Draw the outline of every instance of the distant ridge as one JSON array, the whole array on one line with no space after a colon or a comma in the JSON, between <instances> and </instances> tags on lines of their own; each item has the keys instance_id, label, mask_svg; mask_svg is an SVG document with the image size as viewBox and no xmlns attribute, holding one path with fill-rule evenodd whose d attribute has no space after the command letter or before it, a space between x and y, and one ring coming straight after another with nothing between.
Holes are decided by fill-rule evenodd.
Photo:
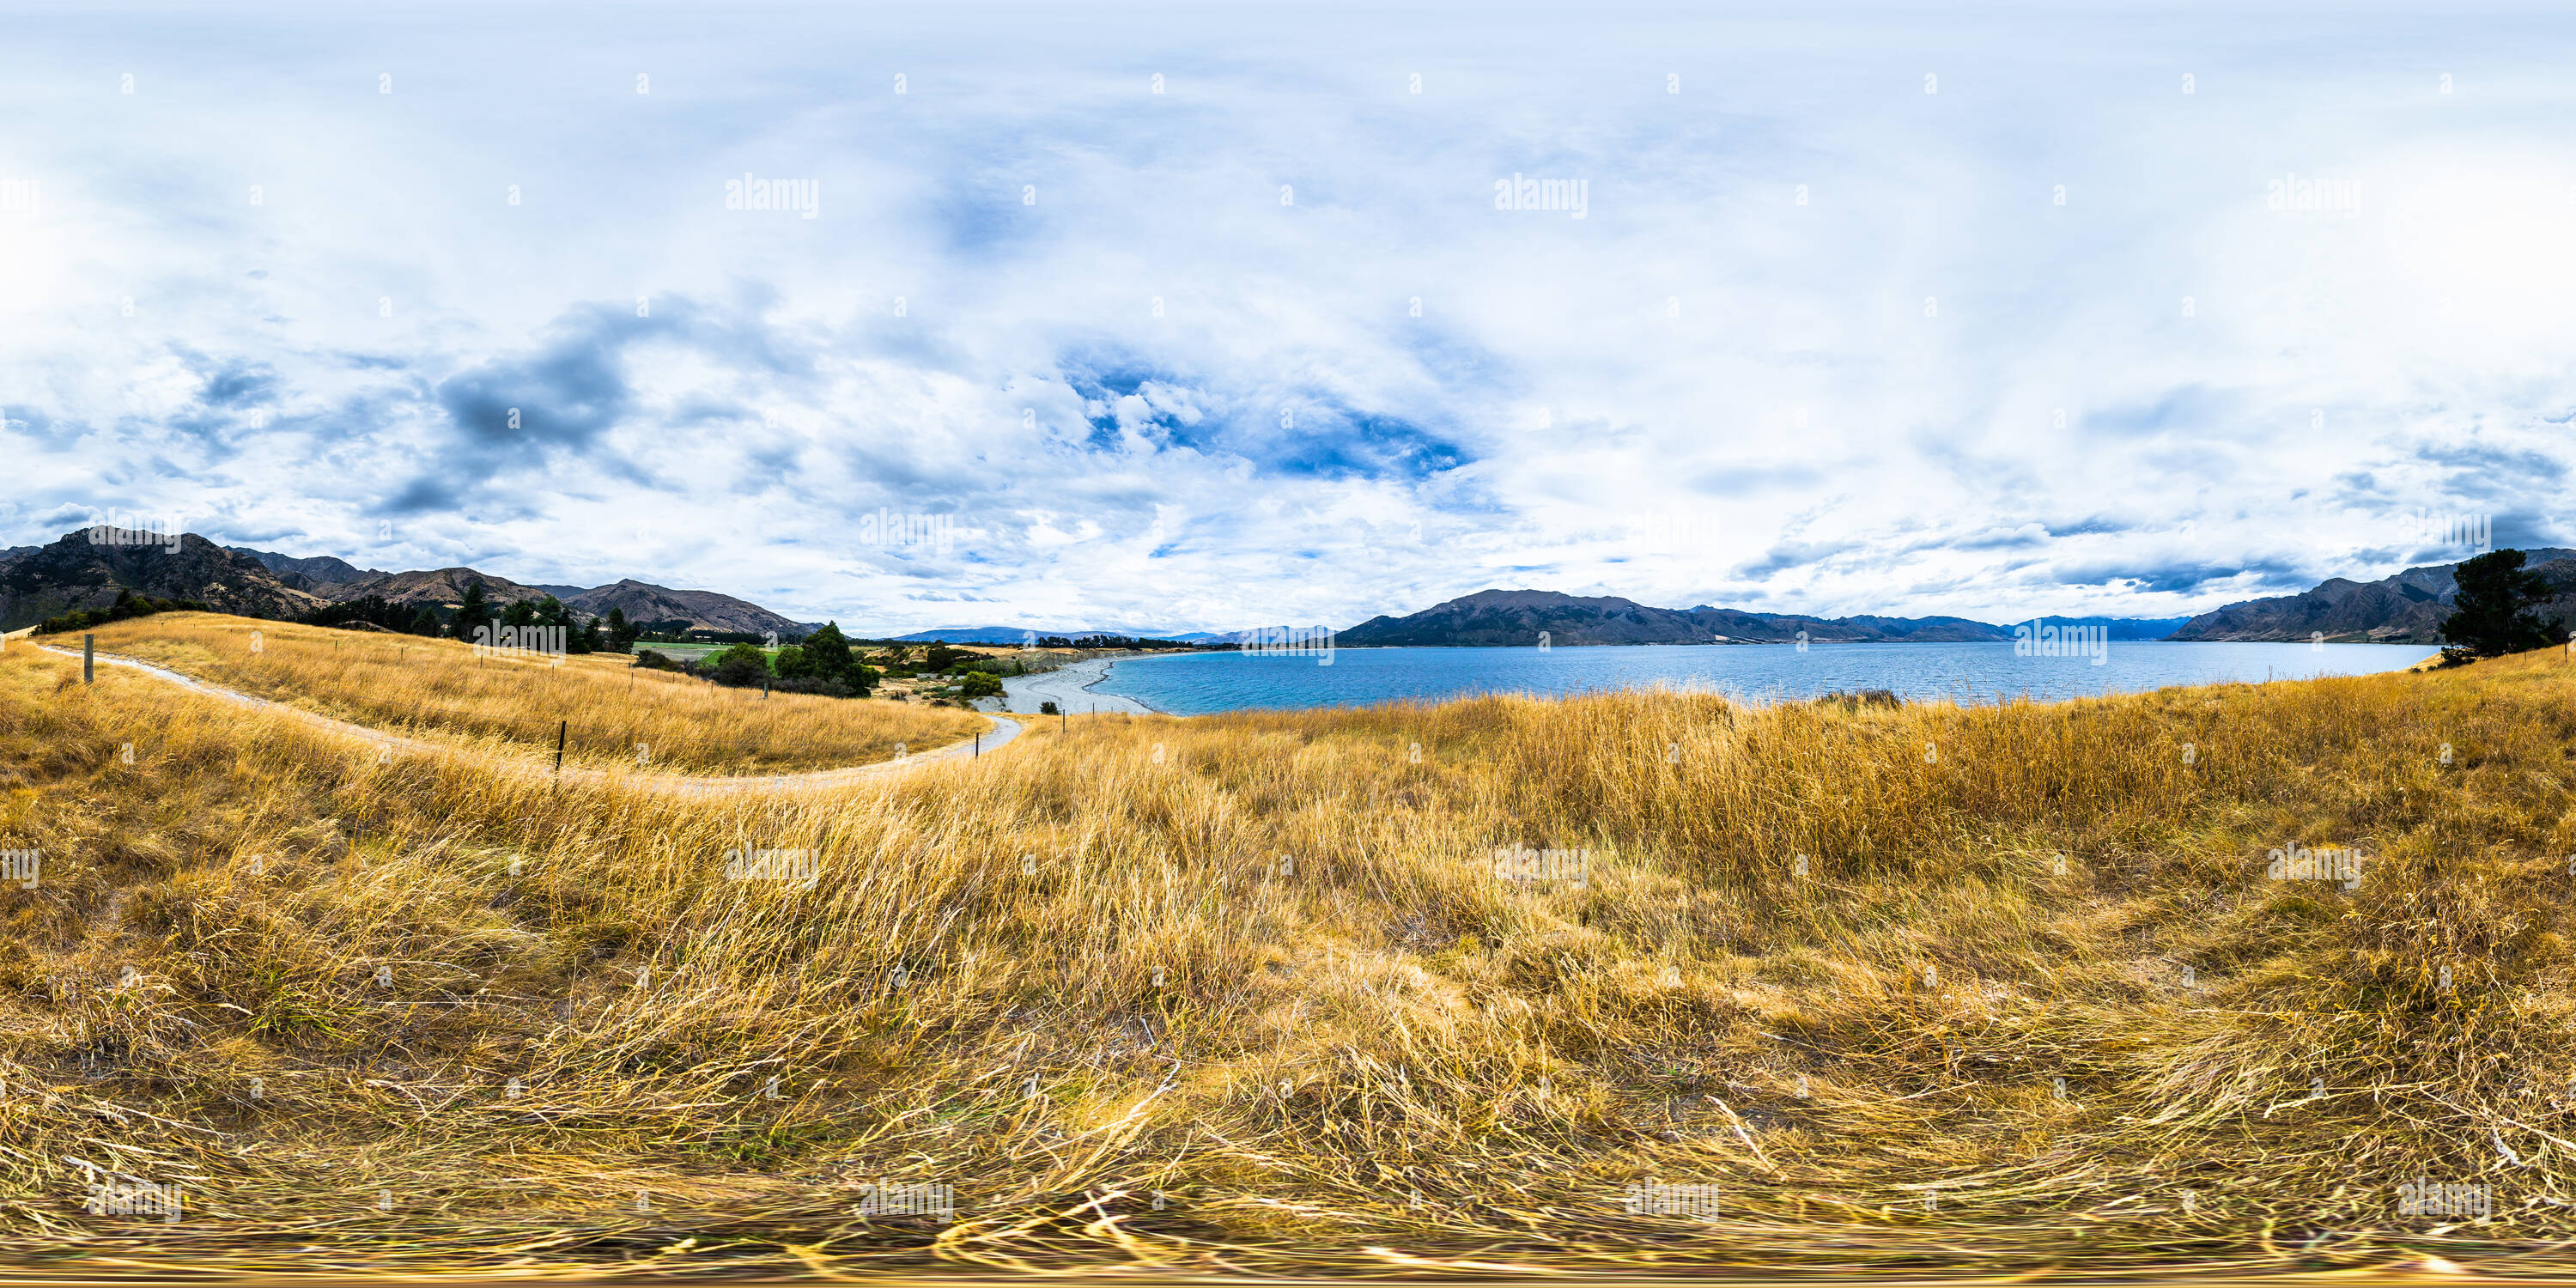
<instances>
[{"instance_id":1,"label":"distant ridge","mask_svg":"<svg viewBox=\"0 0 2576 1288\"><path fill-rule=\"evenodd\" d=\"M334 556L299 557L242 547L223 547L197 534L184 534L175 542L95 544L81 528L48 545L11 548L0 556L0 629L17 629L72 610L108 607L120 590L203 603L216 611L270 619L298 618L328 604L378 597L399 605L455 607L469 582L482 581L487 601L497 607L554 594L580 617L602 616L615 607L637 622L729 633L801 635L810 627L740 598L703 590L678 590L627 579L597 588L524 584L465 566L400 572L360 569Z\"/></svg>"},{"instance_id":2,"label":"distant ridge","mask_svg":"<svg viewBox=\"0 0 2576 1288\"><path fill-rule=\"evenodd\" d=\"M2014 627L1945 616L1918 618L1859 616L1836 618L1751 612L1703 605L1687 609L1653 608L1619 597L1579 597L1551 591L1489 589L1403 617L1379 616L1341 633L1335 643L1344 646L1528 647L1545 632L1551 645L1736 644L1811 642L1963 642L2012 640ZM2116 639L2160 639L2184 619L2045 618L2042 623L2101 625Z\"/></svg>"},{"instance_id":3,"label":"distant ridge","mask_svg":"<svg viewBox=\"0 0 2576 1288\"><path fill-rule=\"evenodd\" d=\"M481 580L487 601L498 606L525 600L538 600L546 596L542 590L466 567L451 567L433 570L365 574L357 579L325 587L325 597L336 603L375 596L396 604L447 607L459 604L470 581Z\"/></svg>"},{"instance_id":4,"label":"distant ridge","mask_svg":"<svg viewBox=\"0 0 2576 1288\"><path fill-rule=\"evenodd\" d=\"M941 642L965 644L1022 644L1031 636L1075 639L1097 636L1203 643L1232 639L1230 634L1210 632L1165 632L1123 627L1099 627L1079 628L982 626L940 628L881 638L902 642Z\"/></svg>"},{"instance_id":5,"label":"distant ridge","mask_svg":"<svg viewBox=\"0 0 2576 1288\"><path fill-rule=\"evenodd\" d=\"M603 617L612 609L621 611L628 620L638 622L688 621L691 628L718 632L804 634L807 627L780 614L736 597L700 590L676 590L626 578L609 585L578 592L562 601L578 615Z\"/></svg>"},{"instance_id":6,"label":"distant ridge","mask_svg":"<svg viewBox=\"0 0 2576 1288\"><path fill-rule=\"evenodd\" d=\"M119 590L203 602L221 611L271 618L300 616L324 605L376 596L397 604L452 607L475 578L495 606L553 595L582 618L620 610L632 621L725 633L800 635L815 628L742 599L712 591L675 589L629 579L598 587L522 583L467 567L395 572L359 568L333 555L299 556L217 544L188 533L175 546L93 544L83 528L48 544L0 550L0 629L15 629L73 609L106 607ZM1623 598L1496 587L1407 614L1375 616L1334 636L1337 646L1520 647L1534 645L1541 634L1560 645L1793 643L2009 641L2015 626L1955 617L1852 616L1831 618L1714 607L1656 608ZM2436 643L2455 594L2454 564L2417 566L2371 583L2334 577L2300 594L2244 601L2188 618L2039 617L2037 623L2102 627L2110 639L2195 641ZM990 625L923 630L892 637L907 642L1021 644L1031 636L1148 638L1199 644L1239 643L1260 631L1173 631L1131 627L1041 628ZM2559 592L2542 617L2576 623L2576 549L2546 547L2527 550L2528 563Z\"/></svg>"},{"instance_id":7,"label":"distant ridge","mask_svg":"<svg viewBox=\"0 0 2576 1288\"><path fill-rule=\"evenodd\" d=\"M380 577L388 575L380 570L361 570L341 559L331 556L297 558L233 545L224 549L255 559L277 576L282 583L295 589L318 593L323 587L351 582L366 577Z\"/></svg>"},{"instance_id":8,"label":"distant ridge","mask_svg":"<svg viewBox=\"0 0 2576 1288\"><path fill-rule=\"evenodd\" d=\"M1658 609L1615 597L1583 598L1550 591L1496 589L1478 592L1405 617L1379 616L1332 636L1335 646L1527 647L1545 630L1552 645L1794 643L1802 630L1811 642L1951 642L2013 639L2013 627L1954 617L1911 618L1864 616L1831 619L1714 608ZM1057 628L959 625L889 637L904 642L1019 644L1031 636L1073 638L1098 635L1220 645L1322 631L1319 627L1174 632L1122 627ZM2099 626L2114 640L2159 640L2189 619L2078 618L2051 616L2031 619L2045 624Z\"/></svg>"},{"instance_id":9,"label":"distant ridge","mask_svg":"<svg viewBox=\"0 0 2576 1288\"><path fill-rule=\"evenodd\" d=\"M2335 577L2296 595L2242 601L2192 618L2174 633L2173 639L2195 641L2307 642L2320 635L2328 642L2440 644L2439 628L2450 613L2456 589L2453 564L2417 566L2378 581L2363 583ZM2539 572L2559 588L2558 598L2540 611L2543 618L2576 618L2576 563L2576 548L2527 548L2525 569Z\"/></svg>"}]
</instances>

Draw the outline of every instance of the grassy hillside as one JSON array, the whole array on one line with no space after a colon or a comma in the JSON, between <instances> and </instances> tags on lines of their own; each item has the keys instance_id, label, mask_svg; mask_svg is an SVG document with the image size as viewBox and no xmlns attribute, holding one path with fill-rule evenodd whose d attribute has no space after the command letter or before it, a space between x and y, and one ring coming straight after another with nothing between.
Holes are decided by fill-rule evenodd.
<instances>
[{"instance_id":1,"label":"grassy hillside","mask_svg":"<svg viewBox=\"0 0 2576 1288\"><path fill-rule=\"evenodd\" d=\"M139 658L215 684L372 727L448 741L480 742L500 751L551 756L561 731L569 761L617 766L635 765L640 742L650 766L706 773L771 773L839 767L891 759L899 742L912 752L958 741L988 727L984 719L962 711L886 701L850 700L727 689L674 673L634 670L624 655L567 656L558 664L477 656L466 642L337 630L211 614L177 613L113 623L95 631L99 650ZM79 637L52 636L40 642L78 650Z\"/></svg>"},{"instance_id":2,"label":"grassy hillside","mask_svg":"<svg viewBox=\"0 0 2576 1288\"><path fill-rule=\"evenodd\" d=\"M13 647L0 660L0 847L42 847L38 888L0 887L0 1254L110 1253L156 1263L391 1270L642 1262L664 1269L987 1263L1391 1272L1429 1260L1641 1271L1720 1263L1851 1269L2371 1266L2433 1252L2461 1263L2551 1264L2574 1204L2569 910L2575 669L2545 654L2437 673L2188 690L2052 706L1746 709L1706 695L1483 700L1371 711L1039 722L1006 754L937 765L830 797L681 799L494 777L467 761L374 763L326 736L113 671L82 687L74 664ZM77 1159L187 1188L185 1221L83 1215ZM2292 843L2363 851L2360 887L2266 878L2266 851ZM2491 1219L2401 1217L2393 1187L2416 1178L2490 1186ZM865 1184L952 1184L957 1222L862 1218ZM815 885L726 879L724 852L745 847L813 850ZM1714 1185L1715 1220L1623 1211L1628 1186ZM1585 882L1498 879L1496 848L1567 851L1548 869Z\"/></svg>"}]
</instances>

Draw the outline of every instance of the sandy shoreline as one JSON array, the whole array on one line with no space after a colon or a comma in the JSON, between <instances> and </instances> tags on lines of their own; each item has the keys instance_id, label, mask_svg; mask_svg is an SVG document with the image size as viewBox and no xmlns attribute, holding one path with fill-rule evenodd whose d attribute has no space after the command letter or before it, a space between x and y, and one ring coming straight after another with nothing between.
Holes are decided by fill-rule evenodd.
<instances>
[{"instance_id":1,"label":"sandy shoreline","mask_svg":"<svg viewBox=\"0 0 2576 1288\"><path fill-rule=\"evenodd\" d=\"M1037 713L1041 702L1052 701L1065 713L1114 712L1133 714L1160 714L1130 698L1096 691L1092 687L1105 679L1114 659L1096 658L1070 664L1055 670L1032 675L1003 677L1005 693L999 710L1014 713Z\"/></svg>"}]
</instances>

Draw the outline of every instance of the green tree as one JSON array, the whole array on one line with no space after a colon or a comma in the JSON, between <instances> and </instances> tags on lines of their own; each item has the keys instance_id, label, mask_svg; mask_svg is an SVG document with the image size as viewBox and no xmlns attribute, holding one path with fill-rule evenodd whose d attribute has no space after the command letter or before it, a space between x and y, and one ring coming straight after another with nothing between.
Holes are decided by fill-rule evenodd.
<instances>
[{"instance_id":1,"label":"green tree","mask_svg":"<svg viewBox=\"0 0 2576 1288\"><path fill-rule=\"evenodd\" d=\"M789 645L780 649L772 661L772 669L780 679L802 679L814 677L817 673L816 665L810 654L801 646Z\"/></svg>"},{"instance_id":2,"label":"green tree","mask_svg":"<svg viewBox=\"0 0 2576 1288\"><path fill-rule=\"evenodd\" d=\"M847 641L834 620L804 640L803 649L812 661L819 676L826 678L844 678L852 668L852 660Z\"/></svg>"},{"instance_id":3,"label":"green tree","mask_svg":"<svg viewBox=\"0 0 2576 1288\"><path fill-rule=\"evenodd\" d=\"M620 607L612 607L607 614L607 632L611 651L622 653L631 652L633 644L640 634L640 628L628 621Z\"/></svg>"},{"instance_id":4,"label":"green tree","mask_svg":"<svg viewBox=\"0 0 2576 1288\"><path fill-rule=\"evenodd\" d=\"M730 687L748 687L760 685L771 673L766 657L758 646L747 644L737 644L710 659L712 665L709 669L711 677L716 683Z\"/></svg>"},{"instance_id":5,"label":"green tree","mask_svg":"<svg viewBox=\"0 0 2576 1288\"><path fill-rule=\"evenodd\" d=\"M567 632L567 651L576 654L587 654L600 651L604 644L601 635L599 618L593 617L582 623L579 628Z\"/></svg>"},{"instance_id":6,"label":"green tree","mask_svg":"<svg viewBox=\"0 0 2576 1288\"><path fill-rule=\"evenodd\" d=\"M432 607L424 605L418 609L411 622L410 633L421 636L436 637L441 633L441 624L436 610Z\"/></svg>"},{"instance_id":7,"label":"green tree","mask_svg":"<svg viewBox=\"0 0 2576 1288\"><path fill-rule=\"evenodd\" d=\"M968 670L961 677L960 693L969 700L1002 695L1004 686L998 677L989 672L981 670Z\"/></svg>"},{"instance_id":8,"label":"green tree","mask_svg":"<svg viewBox=\"0 0 2576 1288\"><path fill-rule=\"evenodd\" d=\"M501 613L500 618L502 626L515 628L536 625L536 611L529 600L522 599L508 604Z\"/></svg>"},{"instance_id":9,"label":"green tree","mask_svg":"<svg viewBox=\"0 0 2576 1288\"><path fill-rule=\"evenodd\" d=\"M2527 556L2520 549L2489 552L2462 562L2455 567L2456 590L2452 614L2441 626L2445 660L2453 663L2546 647L2562 634L2553 623L2545 623L2531 608L2553 597L2548 580L2524 568Z\"/></svg>"},{"instance_id":10,"label":"green tree","mask_svg":"<svg viewBox=\"0 0 2576 1288\"><path fill-rule=\"evenodd\" d=\"M489 612L484 584L478 577L467 581L455 619L457 636L461 639L471 639L475 626L486 625Z\"/></svg>"}]
</instances>

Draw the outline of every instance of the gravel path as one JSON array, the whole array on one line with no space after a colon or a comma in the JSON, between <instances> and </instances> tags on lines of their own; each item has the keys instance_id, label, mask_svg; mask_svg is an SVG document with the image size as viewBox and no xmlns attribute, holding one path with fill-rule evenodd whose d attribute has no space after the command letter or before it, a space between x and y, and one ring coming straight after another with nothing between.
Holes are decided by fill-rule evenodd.
<instances>
[{"instance_id":1,"label":"gravel path","mask_svg":"<svg viewBox=\"0 0 2576 1288\"><path fill-rule=\"evenodd\" d=\"M978 754L977 740L971 739L930 751L866 765L800 773L753 776L690 775L656 770L605 769L593 766L568 765L559 773L563 781L608 784L689 795L719 794L746 791L804 791L840 787L950 759ZM322 729L409 754L452 756L470 754L455 746L388 733L222 687L156 665L123 656L99 653L96 662L136 670L189 690L254 709L285 715ZM994 727L981 737L981 750L995 750L1009 743L1023 730L1019 721L987 714ZM545 777L557 777L551 765L511 757L504 767ZM47 645L34 647L78 661L79 652Z\"/></svg>"}]
</instances>

